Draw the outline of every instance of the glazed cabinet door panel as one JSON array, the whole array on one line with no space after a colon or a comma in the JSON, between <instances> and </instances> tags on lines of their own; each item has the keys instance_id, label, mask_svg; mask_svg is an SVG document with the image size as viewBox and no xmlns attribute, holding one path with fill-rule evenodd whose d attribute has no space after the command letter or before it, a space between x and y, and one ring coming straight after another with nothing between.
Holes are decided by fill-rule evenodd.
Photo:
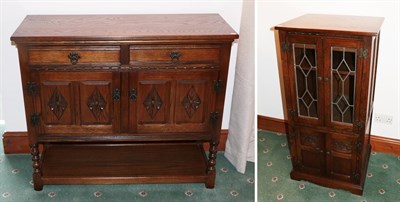
<instances>
[{"instance_id":1,"label":"glazed cabinet door panel","mask_svg":"<svg viewBox=\"0 0 400 202\"><path fill-rule=\"evenodd\" d=\"M300 128L300 129L296 131L297 161L295 165L295 168L305 172L317 175L323 175L325 172L325 137L323 133L320 133L311 129L304 128Z\"/></svg>"},{"instance_id":2,"label":"glazed cabinet door panel","mask_svg":"<svg viewBox=\"0 0 400 202\"><path fill-rule=\"evenodd\" d=\"M91 133L103 134L118 131L118 120L115 116L115 110L118 109L119 100L113 100L113 90L119 89L119 84L112 79L119 76L112 73L104 72L95 74L83 72L75 72L71 73L63 72L43 72L38 74L38 81L40 85L41 96L36 98L36 103L41 103L40 105L36 105L37 111L41 111L40 115L41 119L40 126L40 130L42 134L64 134Z\"/></svg>"},{"instance_id":3,"label":"glazed cabinet door panel","mask_svg":"<svg viewBox=\"0 0 400 202\"><path fill-rule=\"evenodd\" d=\"M357 168L357 162L356 153L357 149L356 138L354 137L337 134L327 134L327 158L326 156L327 162L327 173L331 178L340 179L338 180L348 181L359 180L360 174L356 172Z\"/></svg>"},{"instance_id":4,"label":"glazed cabinet door panel","mask_svg":"<svg viewBox=\"0 0 400 202\"><path fill-rule=\"evenodd\" d=\"M361 42L353 39L327 39L325 42L325 62L327 71L325 73L324 77L327 82L325 82L325 89L326 97L325 104L326 111L325 115L326 125L343 130L356 131L358 126L359 116L359 106L361 94L361 79L357 79L362 77L362 57L360 57L359 52L362 51L361 46Z\"/></svg>"},{"instance_id":5,"label":"glazed cabinet door panel","mask_svg":"<svg viewBox=\"0 0 400 202\"><path fill-rule=\"evenodd\" d=\"M130 76L129 89L135 89L136 95L136 100L131 99L129 109L130 131L145 132L205 132L209 130L209 114L213 108L215 97L213 89L213 83L218 77L217 71L199 71L194 73L185 71L167 71L163 72L143 71L145 72L133 73ZM138 113L133 113L136 109Z\"/></svg>"},{"instance_id":6,"label":"glazed cabinet door panel","mask_svg":"<svg viewBox=\"0 0 400 202\"><path fill-rule=\"evenodd\" d=\"M305 124L322 125L324 120L323 113L323 89L321 83L322 83L323 67L323 60L321 56L322 48L322 44L321 39L314 37L308 37L292 35L288 37L286 47L288 55L287 68L288 68L290 85L291 100L288 114L291 115L296 123Z\"/></svg>"}]
</instances>

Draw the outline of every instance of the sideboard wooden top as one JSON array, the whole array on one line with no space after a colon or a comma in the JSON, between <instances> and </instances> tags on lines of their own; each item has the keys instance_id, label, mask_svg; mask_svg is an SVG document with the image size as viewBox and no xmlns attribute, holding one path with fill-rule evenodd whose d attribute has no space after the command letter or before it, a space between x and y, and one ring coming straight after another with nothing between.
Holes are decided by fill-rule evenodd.
<instances>
[{"instance_id":1,"label":"sideboard wooden top","mask_svg":"<svg viewBox=\"0 0 400 202\"><path fill-rule=\"evenodd\" d=\"M339 33L347 34L351 34L371 36L377 35L383 22L384 18L382 17L375 17L355 16L335 15L313 14L307 14L275 26L275 29L280 30L293 30L311 32L318 32L335 31Z\"/></svg>"},{"instance_id":2,"label":"sideboard wooden top","mask_svg":"<svg viewBox=\"0 0 400 202\"><path fill-rule=\"evenodd\" d=\"M206 40L211 39L232 40L238 38L238 34L230 27L220 15L216 14L146 14L142 15L28 15L13 34L11 40L17 43L21 42L54 41L91 40L167 40L171 39Z\"/></svg>"}]
</instances>

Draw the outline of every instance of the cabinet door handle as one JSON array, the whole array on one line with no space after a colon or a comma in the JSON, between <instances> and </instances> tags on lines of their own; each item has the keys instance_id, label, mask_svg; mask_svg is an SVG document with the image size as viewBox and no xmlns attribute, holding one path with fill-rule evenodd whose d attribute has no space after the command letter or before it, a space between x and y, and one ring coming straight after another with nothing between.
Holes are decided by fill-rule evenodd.
<instances>
[{"instance_id":1,"label":"cabinet door handle","mask_svg":"<svg viewBox=\"0 0 400 202\"><path fill-rule=\"evenodd\" d=\"M180 58L181 54L179 51L171 51L170 54L169 53L172 62L175 63L179 61L179 56Z\"/></svg>"},{"instance_id":2,"label":"cabinet door handle","mask_svg":"<svg viewBox=\"0 0 400 202\"><path fill-rule=\"evenodd\" d=\"M129 99L133 100L131 101L136 101L137 99L137 90L134 88L132 88L129 92Z\"/></svg>"},{"instance_id":3,"label":"cabinet door handle","mask_svg":"<svg viewBox=\"0 0 400 202\"><path fill-rule=\"evenodd\" d=\"M120 89L116 88L113 92L112 98L115 100L120 100L121 93Z\"/></svg>"},{"instance_id":4,"label":"cabinet door handle","mask_svg":"<svg viewBox=\"0 0 400 202\"><path fill-rule=\"evenodd\" d=\"M68 56L68 57L70 60L71 64L75 65L76 64L77 64L79 59L81 58L79 54L76 52L71 52Z\"/></svg>"}]
</instances>

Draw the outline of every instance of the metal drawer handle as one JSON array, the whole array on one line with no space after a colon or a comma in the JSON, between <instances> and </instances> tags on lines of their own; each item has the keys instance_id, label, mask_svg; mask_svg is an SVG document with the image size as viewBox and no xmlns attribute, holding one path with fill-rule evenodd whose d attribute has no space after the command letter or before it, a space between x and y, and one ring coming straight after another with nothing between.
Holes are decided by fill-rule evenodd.
<instances>
[{"instance_id":1,"label":"metal drawer handle","mask_svg":"<svg viewBox=\"0 0 400 202\"><path fill-rule=\"evenodd\" d=\"M71 52L68 56L68 57L70 60L71 64L75 65L76 64L77 64L79 59L81 58L77 52Z\"/></svg>"},{"instance_id":2,"label":"metal drawer handle","mask_svg":"<svg viewBox=\"0 0 400 202\"><path fill-rule=\"evenodd\" d=\"M129 99L133 100L131 101L136 101L137 99L137 92L135 88L132 88L129 92Z\"/></svg>"},{"instance_id":3,"label":"metal drawer handle","mask_svg":"<svg viewBox=\"0 0 400 202\"><path fill-rule=\"evenodd\" d=\"M179 51L173 51L169 54L171 58L171 60L174 64L175 63L179 61L179 56L180 58L181 54Z\"/></svg>"}]
</instances>

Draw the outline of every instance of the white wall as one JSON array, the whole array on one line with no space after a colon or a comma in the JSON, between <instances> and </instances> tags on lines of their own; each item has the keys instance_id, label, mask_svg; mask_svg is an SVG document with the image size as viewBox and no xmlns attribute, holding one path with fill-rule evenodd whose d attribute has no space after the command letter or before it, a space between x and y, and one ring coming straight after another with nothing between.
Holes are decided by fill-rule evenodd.
<instances>
[{"instance_id":1,"label":"white wall","mask_svg":"<svg viewBox=\"0 0 400 202\"><path fill-rule=\"evenodd\" d=\"M26 129L22 91L16 46L12 46L9 38L26 15L31 14L146 14L169 13L219 13L239 34L242 0L237 0L229 2L218 2L202 0L176 1L172 2L168 1L135 1L125 2L121 1L117 2L87 1L63 1L59 0L49 1L10 1L4 2L0 0L2 2L0 11L1 15L0 37L1 41L0 60L0 91L3 96L1 101L4 109L0 109L0 119L2 113L6 124L6 131L25 131ZM227 129L230 113L234 71L236 58L237 44L234 44L232 48L228 87L222 127Z\"/></svg>"},{"instance_id":2,"label":"white wall","mask_svg":"<svg viewBox=\"0 0 400 202\"><path fill-rule=\"evenodd\" d=\"M276 1L274 2L259 2L257 6L258 12L257 20L258 32L257 30L258 60L258 114L261 115L283 119L283 115L281 95L279 84L279 80L274 37L274 33L270 30L273 26L307 13L336 14L370 16L377 16L386 17L381 30L381 35L376 86L374 113L385 114L393 116L393 125L387 125L373 121L371 134L393 138L400 139L400 90L399 39L399 28L400 24L399 15L400 11L399 6L399 1L325 1L310 1L306 2L294 1L288 2Z\"/></svg>"}]
</instances>

